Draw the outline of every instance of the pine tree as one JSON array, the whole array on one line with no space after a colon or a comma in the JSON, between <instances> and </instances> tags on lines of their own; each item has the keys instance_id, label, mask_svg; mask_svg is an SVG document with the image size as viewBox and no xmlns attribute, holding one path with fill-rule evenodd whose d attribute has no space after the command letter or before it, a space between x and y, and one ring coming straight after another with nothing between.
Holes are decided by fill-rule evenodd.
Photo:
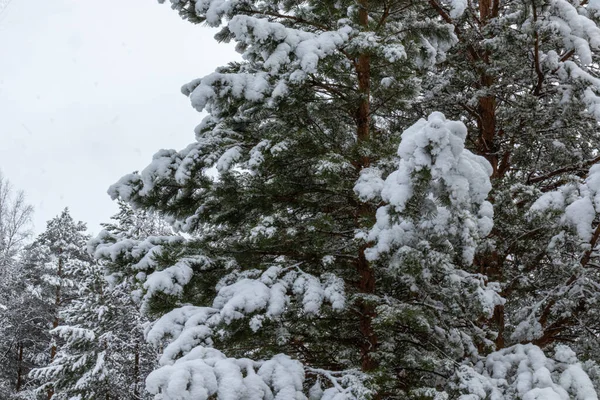
<instances>
[{"instance_id":1,"label":"pine tree","mask_svg":"<svg viewBox=\"0 0 600 400\"><path fill-rule=\"evenodd\" d=\"M151 347L143 341L143 322L135 305L123 287L109 287L104 275L104 268L92 263L85 273L85 280L78 282L79 289L78 298L60 312L61 324L51 332L61 343L56 356L51 364L34 372L36 376L41 377L53 386L53 399L143 399L145 394L140 388L144 377L155 363L155 353Z\"/></svg>"},{"instance_id":2,"label":"pine tree","mask_svg":"<svg viewBox=\"0 0 600 400\"><path fill-rule=\"evenodd\" d=\"M110 194L140 208L162 213L182 235L151 237L133 242L105 236L95 251L122 266L122 275L138 280L143 309L159 316L147 339L166 346L159 367L148 379L148 390L160 398L351 398L427 398L556 395L595 399L590 379L600 354L590 342L597 339L598 188L592 165L598 162L596 50L600 43L595 4L554 0L546 2L454 1L331 1L171 0L172 6L187 20L221 28L215 39L235 42L244 59L182 87L196 109L210 113L196 129L196 142L181 151L161 151L143 172L127 175L110 189ZM495 374L492 359L509 366L518 358L529 377L544 374L547 379L520 386L522 376L513 369ZM555 345L570 340L573 350Z\"/></svg>"},{"instance_id":3,"label":"pine tree","mask_svg":"<svg viewBox=\"0 0 600 400\"><path fill-rule=\"evenodd\" d=\"M85 233L86 225L82 222L75 222L69 213L68 209L64 209L61 214L48 222L46 230L38 236L31 246L31 255L27 267L27 273L30 278L30 285L34 294L41 300L43 306L38 311L44 320L44 326L40 328L45 332L58 328L62 321L60 313L78 297L79 282L90 270L90 263L91 259L86 252L86 244L89 238ZM38 367L31 371L30 376L40 382L41 386L37 389L40 394L45 392L48 399L52 398L54 394L53 374L61 372L51 367L57 356L61 343L60 338L57 342L55 335L47 343L47 356Z\"/></svg>"},{"instance_id":4,"label":"pine tree","mask_svg":"<svg viewBox=\"0 0 600 400\"><path fill-rule=\"evenodd\" d=\"M110 384L109 377L105 368L102 338L97 337L97 328L102 322L106 308L101 297L102 274L99 267L90 263L80 270L80 278L75 283L77 288L76 297L71 300L68 305L63 305L58 312L59 323L50 332L57 348L48 365L34 370L32 376L45 382L42 388L46 388L50 391L49 398L56 399L65 399L78 398L82 399L99 398L104 398Z\"/></svg>"},{"instance_id":5,"label":"pine tree","mask_svg":"<svg viewBox=\"0 0 600 400\"><path fill-rule=\"evenodd\" d=\"M485 246L474 260L480 272L501 285L504 303L495 307L493 318L480 326L495 333L494 347L502 356L521 351L517 344L532 344L541 348L547 357L561 353L559 345L568 343L593 377L600 357L596 344L599 331L597 309L600 278L597 267L600 225L596 177L599 158L598 100L599 86L597 66L600 35L598 8L594 3L571 1L483 1L465 4L436 2L431 3L442 19L454 26L458 41L454 51L448 53L447 61L428 74L422 106L424 110L440 110L450 117L465 121L470 133L468 140L475 151L488 159L493 167L491 199L495 208L494 228Z\"/></svg>"},{"instance_id":6,"label":"pine tree","mask_svg":"<svg viewBox=\"0 0 600 400\"><path fill-rule=\"evenodd\" d=\"M212 386L190 377L188 393L200 390L223 397L227 390L307 393L311 385L314 398L319 392L364 398L407 394L425 375L431 385L453 365L443 348L458 323L432 337L434 327L427 320L445 311L431 312L426 298L435 287L434 280L415 293L406 276L420 276L420 260L407 274L401 273L387 259L369 253L369 236L379 201L375 196L356 195L354 187L361 176L387 176L399 166L395 155L402 131L397 128L412 119L407 111L419 90L419 74L445 58L445 51L457 40L445 22L426 17L430 10L424 4L331 2L284 3L270 2L176 2L173 6L186 16L192 10L200 20L217 27L226 19L227 23L216 38L236 41L247 62L234 63L184 87L196 108L211 112L197 129L197 142L181 152L165 151L156 155L153 163L139 175L129 175L111 189L113 196L162 213L193 238L146 243L144 249L155 258L144 272L146 308L159 313L175 308L157 323L148 337L158 342L163 334L175 337L160 361L165 366L150 376L149 390L173 396L167 381L184 372L173 367L213 367L220 385ZM448 282L448 306L469 321L487 313L488 301L481 305L479 292L489 293L484 281L454 263L454 257L469 261L473 256L447 250L448 265L460 282ZM224 352L205 351L209 359L235 357L223 374L244 368L253 381L231 390L200 349L209 346ZM468 300L478 315L459 311L458 292L466 284L474 295ZM401 356L406 343L424 341L423 348ZM476 213L483 200L480 196L475 200L462 199ZM295 373L296 379L280 389L282 374ZM422 176L421 195L427 198L429 177ZM457 242L470 239L473 248L481 233L472 232L477 238L457 236ZM190 319L190 331L170 325ZM206 171L215 164L220 174L215 180ZM462 216L455 215L452 220L463 225ZM387 356L398 345L398 357ZM455 135L442 126L442 136ZM440 358L448 363L438 372ZM139 254L141 245L127 250ZM243 360L249 357L257 361L251 365ZM423 131L418 140L429 140ZM201 307L180 306L182 302ZM422 165L415 163L415 174Z\"/></svg>"},{"instance_id":7,"label":"pine tree","mask_svg":"<svg viewBox=\"0 0 600 400\"><path fill-rule=\"evenodd\" d=\"M32 375L45 383L40 389L50 387L52 399L125 399L140 399L145 398L141 383L151 367L155 364L156 353L143 339L144 319L140 316L138 308L131 299L129 287L126 282L112 285L114 278L107 280L105 266L91 261L80 262L74 282L76 296L70 302L61 305L58 313L59 323L51 332L59 346L55 356L47 366L34 370ZM107 231L132 236L136 232L150 234L155 224L121 204L121 211L116 218L117 224L106 224ZM79 240L70 244L70 247L79 246L79 251L87 257L87 240Z\"/></svg>"},{"instance_id":8,"label":"pine tree","mask_svg":"<svg viewBox=\"0 0 600 400\"><path fill-rule=\"evenodd\" d=\"M598 97L597 63L600 32L597 7L587 2L551 1L512 2L484 1L462 7L452 15L443 4L433 0L433 4L443 19L454 25L459 41L454 52L428 76L427 100L423 102L424 109L439 110L452 118L460 118L468 125L473 148L488 159L494 168L493 179L496 220L487 251L476 261L484 273L492 280L501 282L507 303L497 308L493 323L498 333L495 346L499 349L521 341L532 341L543 348L564 340L571 341L583 334L584 341L595 340L596 331L589 336L583 328L597 319L592 311L595 295L581 303L563 297L585 279L593 286L598 277L588 265L594 252L584 253L597 247L597 237L556 237L565 227L555 219L533 218L530 208L540 196L569 183L576 186L583 183L592 165L599 162ZM596 228L598 220L597 210L582 217Z\"/></svg>"},{"instance_id":9,"label":"pine tree","mask_svg":"<svg viewBox=\"0 0 600 400\"><path fill-rule=\"evenodd\" d=\"M11 280L11 299L7 307L10 312L6 322L10 329L10 335L4 336L15 344L14 363L7 361L6 366L12 365L16 374L10 382L14 384L10 393L6 393L5 397L11 399L34 399L38 397L34 394L36 384L28 375L32 369L47 363L49 358L49 344L51 340L49 333L48 316L50 311L48 303L42 299L36 285L39 269L33 267L32 259L36 259L35 251L30 244L23 250L21 258L18 264L18 275Z\"/></svg>"}]
</instances>

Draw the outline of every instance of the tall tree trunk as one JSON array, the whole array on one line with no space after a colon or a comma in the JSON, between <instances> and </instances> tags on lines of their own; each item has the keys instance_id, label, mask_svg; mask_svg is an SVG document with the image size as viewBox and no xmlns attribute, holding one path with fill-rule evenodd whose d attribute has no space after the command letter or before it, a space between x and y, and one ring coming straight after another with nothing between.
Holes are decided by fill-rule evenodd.
<instances>
[{"instance_id":1,"label":"tall tree trunk","mask_svg":"<svg viewBox=\"0 0 600 400\"><path fill-rule=\"evenodd\" d=\"M52 324L54 329L58 327L59 323L58 311L61 301L61 283L63 268L63 259L59 256L58 262L58 266L57 275L59 283L56 289L55 302L55 314L54 319ZM51 364L55 358L57 351L57 346L54 342L51 347L50 360ZM53 397L54 393L53 387L49 386L47 393L48 399L49 400ZM59 254L63 251L59 250Z\"/></svg>"},{"instance_id":2,"label":"tall tree trunk","mask_svg":"<svg viewBox=\"0 0 600 400\"><path fill-rule=\"evenodd\" d=\"M477 144L477 151L489 161L493 168L492 178L499 177L498 168L498 149L494 142L495 141L497 125L496 116L496 99L494 93L489 93L479 98L477 110L479 117L477 122L479 133ZM480 50L478 60L474 60L484 64L479 66L480 76L480 86L482 90L487 91L491 90L496 80L494 76L488 73L488 67L490 60L490 50ZM479 19L482 29L487 25L490 19L497 17L499 6L499 0L479 0Z\"/></svg>"},{"instance_id":3,"label":"tall tree trunk","mask_svg":"<svg viewBox=\"0 0 600 400\"><path fill-rule=\"evenodd\" d=\"M139 395L139 379L140 359L139 348L139 344L136 344L135 350L134 367L134 397L137 399Z\"/></svg>"},{"instance_id":4,"label":"tall tree trunk","mask_svg":"<svg viewBox=\"0 0 600 400\"><path fill-rule=\"evenodd\" d=\"M23 382L23 355L24 347L23 342L19 342L17 346L17 359L18 363L17 368L17 377L15 391L18 392L21 390Z\"/></svg>"},{"instance_id":5,"label":"tall tree trunk","mask_svg":"<svg viewBox=\"0 0 600 400\"><path fill-rule=\"evenodd\" d=\"M479 116L478 125L479 135L477 143L478 152L488 160L492 166L493 170L492 178L498 177L498 149L494 142L496 134L496 100L495 95L491 94L479 98L478 103L478 112ZM494 77L490 76L486 72L482 72L480 82L483 90L487 90L491 88L495 81ZM488 59L489 56L486 51L484 59Z\"/></svg>"},{"instance_id":6,"label":"tall tree trunk","mask_svg":"<svg viewBox=\"0 0 600 400\"><path fill-rule=\"evenodd\" d=\"M499 168L500 150L495 142L498 134L497 125L496 108L497 104L495 95L492 90L497 78L487 72L491 54L489 50L479 50L480 73L480 86L482 90L487 91L486 95L479 98L477 110L479 117L477 123L479 134L477 141L477 152L489 161L493 169L492 178L501 178L508 164L508 152L502 162L503 166ZM503 265L496 252L482 256L480 261L484 273L492 280L503 281ZM503 305L496 305L490 322L496 328L498 335L495 340L495 349L499 350L505 347L505 339L504 335L505 325L505 310ZM499 0L480 0L479 5L479 19L482 29L489 23L490 19L497 17L499 9Z\"/></svg>"},{"instance_id":7,"label":"tall tree trunk","mask_svg":"<svg viewBox=\"0 0 600 400\"><path fill-rule=\"evenodd\" d=\"M355 66L358 80L359 102L356 113L357 133L358 146L370 140L370 90L371 58L369 53L360 53L357 58ZM377 363L372 356L373 351L377 348L378 340L372 325L372 321L375 315L375 310L373 306L361 300L359 304L359 328L362 338L360 346L362 370L369 371L377 368ZM375 293L375 278L374 273L365 256L366 246L360 246L356 263L356 268L360 279L358 288L361 293L368 294ZM359 23L364 29L368 29L369 7L369 0L360 0L358 13ZM357 226L361 224L364 217L372 214L371 206L360 202L357 211ZM369 157L362 154L357 162L358 171L367 167L371 164Z\"/></svg>"}]
</instances>

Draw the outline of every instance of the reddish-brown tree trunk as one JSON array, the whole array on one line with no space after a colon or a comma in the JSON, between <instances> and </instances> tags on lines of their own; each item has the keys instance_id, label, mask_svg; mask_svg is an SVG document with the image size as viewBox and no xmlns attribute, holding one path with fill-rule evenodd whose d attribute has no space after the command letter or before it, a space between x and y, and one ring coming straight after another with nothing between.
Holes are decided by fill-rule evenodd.
<instances>
[{"instance_id":1,"label":"reddish-brown tree trunk","mask_svg":"<svg viewBox=\"0 0 600 400\"><path fill-rule=\"evenodd\" d=\"M364 142L369 140L370 136L370 69L370 55L367 53L362 53L358 55L355 67L358 80L358 89L360 97L357 112L356 110L357 138L358 142ZM367 28L368 24L368 0L361 0L359 3L359 22L362 27ZM363 157L360 161L360 167L367 167L370 163L369 157Z\"/></svg>"},{"instance_id":2,"label":"reddish-brown tree trunk","mask_svg":"<svg viewBox=\"0 0 600 400\"><path fill-rule=\"evenodd\" d=\"M496 135L496 98L491 92L478 99L477 113L479 117L477 123L479 132L479 136L477 142L477 151L489 161L493 168L493 178L499 177L498 166L499 157L498 150L494 142ZM490 59L490 52L487 50L480 50L479 55L474 62L479 62L484 65L479 65L480 71L480 86L482 90L490 90L493 86L495 82L495 77L489 74L487 69ZM485 0L479 0L479 21L482 27L486 25L490 19L496 17L498 12L499 1Z\"/></svg>"},{"instance_id":3,"label":"reddish-brown tree trunk","mask_svg":"<svg viewBox=\"0 0 600 400\"><path fill-rule=\"evenodd\" d=\"M359 102L356 112L357 134L357 140L359 145L366 142L370 139L370 93L371 59L369 53L360 53L357 58L355 65L358 80ZM375 310L373 306L362 300L358 305L359 319L359 328L362 338L360 346L361 358L361 366L364 371L369 371L375 369L377 364L371 355L377 346L378 341L372 325L372 321L375 315ZM366 246L360 246L356 263L356 268L360 279L358 288L361 293L368 294L375 292L375 278L374 273L365 256ZM369 0L359 0L358 22L364 29L368 28L369 8ZM357 225L361 224L364 217L372 212L371 207L367 204L360 203L358 207L357 214ZM368 156L362 156L356 163L359 170L370 166L370 160Z\"/></svg>"},{"instance_id":4,"label":"reddish-brown tree trunk","mask_svg":"<svg viewBox=\"0 0 600 400\"><path fill-rule=\"evenodd\" d=\"M372 352L376 349L378 342L377 336L373 330L372 321L375 316L375 310L373 306L362 301L359 305L359 327L362 338L360 350L361 352L361 367L363 371L369 371L373 370L377 367L377 363L372 356ZM367 294L374 293L375 289L375 277L373 271L365 257L364 252L366 246L362 246L359 251L359 256L357 262L357 271L359 274L359 292Z\"/></svg>"},{"instance_id":5,"label":"reddish-brown tree trunk","mask_svg":"<svg viewBox=\"0 0 600 400\"><path fill-rule=\"evenodd\" d=\"M477 112L478 110L479 118L477 124L478 125L479 135L477 143L478 151L481 154L489 161L493 169L493 178L498 177L498 154L496 146L494 142L496 134L496 99L494 95L488 95L479 98ZM481 85L484 90L491 88L494 82L494 78L490 76L486 73L482 71L481 81Z\"/></svg>"}]
</instances>

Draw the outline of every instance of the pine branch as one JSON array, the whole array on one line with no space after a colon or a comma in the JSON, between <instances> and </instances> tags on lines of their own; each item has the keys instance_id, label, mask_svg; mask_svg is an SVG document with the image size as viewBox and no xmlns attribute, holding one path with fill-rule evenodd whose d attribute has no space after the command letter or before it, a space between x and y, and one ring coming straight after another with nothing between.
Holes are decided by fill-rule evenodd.
<instances>
[{"instance_id":1,"label":"pine branch","mask_svg":"<svg viewBox=\"0 0 600 400\"><path fill-rule=\"evenodd\" d=\"M584 161L581 163L574 166L565 167L548 173L544 175L532 177L528 178L526 182L528 184L533 184L538 183L562 174L576 171L580 171L585 168L600 162L600 156L599 156L592 159Z\"/></svg>"}]
</instances>

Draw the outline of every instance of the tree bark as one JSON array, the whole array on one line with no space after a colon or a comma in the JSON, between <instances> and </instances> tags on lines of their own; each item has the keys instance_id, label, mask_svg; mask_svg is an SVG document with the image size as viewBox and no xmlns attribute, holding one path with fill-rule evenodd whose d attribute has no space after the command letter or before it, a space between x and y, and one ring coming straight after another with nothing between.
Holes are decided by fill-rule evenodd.
<instances>
[{"instance_id":1,"label":"tree bark","mask_svg":"<svg viewBox=\"0 0 600 400\"><path fill-rule=\"evenodd\" d=\"M61 301L61 285L60 280L62 279L63 263L62 257L59 256L58 261L58 265L57 276L59 280L58 285L56 289L55 304L55 314L53 322L53 329L57 328L59 324L58 309L60 305ZM54 342L51 347L50 359L50 363L52 363L56 355L57 351L57 346ZM53 397L54 391L50 385L47 392L47 396L48 400L49 400ZM59 254L63 252L60 249Z\"/></svg>"},{"instance_id":2,"label":"tree bark","mask_svg":"<svg viewBox=\"0 0 600 400\"><path fill-rule=\"evenodd\" d=\"M484 96L479 98L477 110L479 117L477 123L479 132L479 136L477 142L477 151L489 161L493 168L492 178L499 177L498 166L499 159L498 154L498 149L494 142L496 134L496 99L494 95L490 93ZM495 77L489 74L486 67L489 65L490 57L490 52L487 50L480 50L478 59L472 61L484 63L479 66L480 72L480 85L483 90L487 90L491 89L495 82ZM490 19L497 16L499 6L498 1L486 0L479 1L479 20L482 28L488 23Z\"/></svg>"},{"instance_id":3,"label":"tree bark","mask_svg":"<svg viewBox=\"0 0 600 400\"><path fill-rule=\"evenodd\" d=\"M358 55L355 65L358 81L359 102L356 112L357 134L358 146L370 140L370 93L371 59L370 54L363 52ZM360 346L361 358L361 367L363 371L371 371L377 367L377 363L372 356L372 352L377 348L378 340L372 325L372 321L375 315L375 308L363 300L358 303L359 321L359 328L362 338ZM359 291L364 294L375 293L375 278L374 273L365 256L366 245L360 247L356 263L356 268L360 279L358 287ZM369 0L360 0L358 13L359 23L364 30L368 29L369 7ZM371 206L360 202L357 211L357 225L360 226L364 217L372 214ZM357 162L358 171L370 165L370 158L363 154Z\"/></svg>"},{"instance_id":4,"label":"tree bark","mask_svg":"<svg viewBox=\"0 0 600 400\"><path fill-rule=\"evenodd\" d=\"M24 346L22 342L19 342L17 346L17 358L18 362L17 371L17 379L16 384L15 391L18 392L21 390L23 382L23 356Z\"/></svg>"},{"instance_id":5,"label":"tree bark","mask_svg":"<svg viewBox=\"0 0 600 400\"><path fill-rule=\"evenodd\" d=\"M138 399L139 391L138 387L139 385L139 372L140 362L139 345L136 345L135 351L134 364L134 397Z\"/></svg>"}]
</instances>

